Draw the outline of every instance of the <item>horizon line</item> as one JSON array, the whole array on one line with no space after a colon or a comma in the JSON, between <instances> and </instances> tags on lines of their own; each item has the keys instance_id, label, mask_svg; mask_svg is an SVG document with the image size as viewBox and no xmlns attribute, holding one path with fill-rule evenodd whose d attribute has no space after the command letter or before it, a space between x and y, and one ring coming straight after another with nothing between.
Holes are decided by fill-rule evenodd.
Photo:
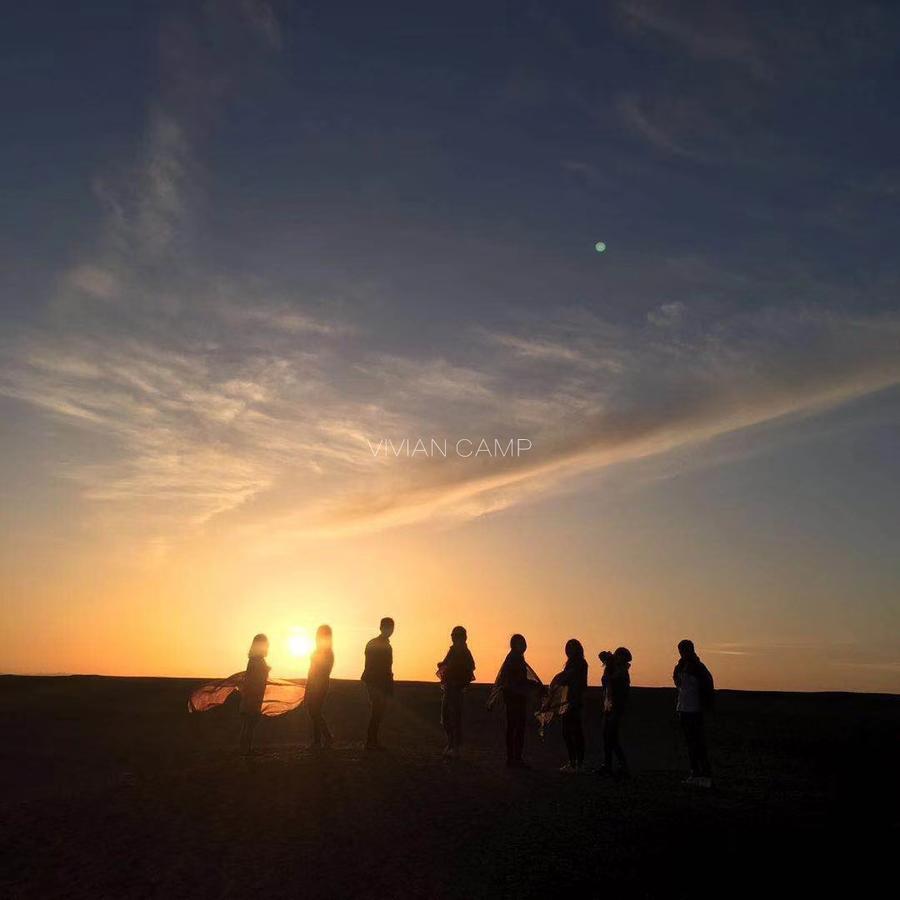
<instances>
[{"instance_id":1,"label":"horizon line","mask_svg":"<svg viewBox=\"0 0 900 900\"><path fill-rule=\"evenodd\" d=\"M0 678L80 678L138 680L219 681L221 677L162 675L116 675L93 673L77 673L61 672L39 673L0 672ZM900 692L826 689L771 689L725 688L715 687L716 693L792 694L817 695L846 695L900 698ZM439 680L395 679L395 684L432 685L440 688ZM644 685L632 684L631 688L639 690L675 690L674 685ZM357 678L332 677L330 681L362 684L361 680ZM491 687L495 682L475 681L468 686L477 687ZM302 683L308 680L304 677L281 678L281 680ZM601 685L587 685L587 691L601 690Z\"/></svg>"}]
</instances>

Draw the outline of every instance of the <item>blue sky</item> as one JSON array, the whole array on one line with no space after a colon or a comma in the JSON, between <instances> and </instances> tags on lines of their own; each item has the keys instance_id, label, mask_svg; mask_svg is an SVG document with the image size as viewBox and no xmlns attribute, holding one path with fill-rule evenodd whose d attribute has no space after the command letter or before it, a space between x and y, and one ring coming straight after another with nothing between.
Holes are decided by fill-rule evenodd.
<instances>
[{"instance_id":1,"label":"blue sky","mask_svg":"<svg viewBox=\"0 0 900 900\"><path fill-rule=\"evenodd\" d=\"M897 572L900 313L894 234L898 231L897 9L891 4L671 4L644 2L549 4L297 4L236 1L192 4L39 4L10 11L4 28L0 94L14 129L0 150L3 335L0 346L5 557L12 567L10 595L38 629L67 605L43 582L60 578L88 590L70 562L79 552L175 574L187 546L254 549L282 558L355 542L446 541L465 559L479 542L492 567L533 568L540 546L564 550L565 568L548 562L535 577L552 594L615 578L647 617L633 626L647 636L666 584L681 584L666 603L725 657L753 656L756 668L734 669L734 683L897 689ZM521 460L377 460L367 450L368 439L527 436L535 449ZM785 630L804 663L783 682L758 679Z\"/></svg>"}]
</instances>

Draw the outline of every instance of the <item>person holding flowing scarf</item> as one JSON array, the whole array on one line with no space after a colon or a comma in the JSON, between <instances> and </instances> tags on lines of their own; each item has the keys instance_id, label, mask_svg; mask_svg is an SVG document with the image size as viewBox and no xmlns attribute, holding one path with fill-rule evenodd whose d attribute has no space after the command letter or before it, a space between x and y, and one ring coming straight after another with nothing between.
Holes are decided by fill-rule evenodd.
<instances>
[{"instance_id":1,"label":"person holding flowing scarf","mask_svg":"<svg viewBox=\"0 0 900 900\"><path fill-rule=\"evenodd\" d=\"M507 766L514 768L526 768L523 757L528 701L529 695L535 690L540 690L543 686L541 680L525 660L524 656L527 646L525 638L520 634L514 634L510 640L510 650L499 672L488 702L489 709L493 706L498 696L502 695L506 709L507 726L506 731Z\"/></svg>"},{"instance_id":2,"label":"person holding flowing scarf","mask_svg":"<svg viewBox=\"0 0 900 900\"><path fill-rule=\"evenodd\" d=\"M246 670L235 673L227 678L205 683L194 689L190 695L187 706L190 713L202 713L223 706L235 692L240 696L239 710L241 719L239 746L242 755L252 754L254 732L261 716L274 717L283 715L299 707L305 696L306 687L291 680L269 677L270 669L265 660L270 646L265 634L256 634L250 648Z\"/></svg>"},{"instance_id":3,"label":"person holding flowing scarf","mask_svg":"<svg viewBox=\"0 0 900 900\"><path fill-rule=\"evenodd\" d=\"M451 633L452 644L444 658L437 666L437 676L441 682L442 697L441 712L441 721L447 737L447 744L443 754L447 758L458 758L462 737L463 696L468 685L474 680L475 662L467 645L467 632L463 626L455 626Z\"/></svg>"},{"instance_id":4,"label":"person holding flowing scarf","mask_svg":"<svg viewBox=\"0 0 900 900\"><path fill-rule=\"evenodd\" d=\"M253 751L252 745L254 733L262 713L262 706L270 669L266 661L269 649L269 641L265 634L257 634L253 639L248 655L248 662L240 692L240 708L241 728L239 740L240 753L245 756L251 755Z\"/></svg>"}]
</instances>

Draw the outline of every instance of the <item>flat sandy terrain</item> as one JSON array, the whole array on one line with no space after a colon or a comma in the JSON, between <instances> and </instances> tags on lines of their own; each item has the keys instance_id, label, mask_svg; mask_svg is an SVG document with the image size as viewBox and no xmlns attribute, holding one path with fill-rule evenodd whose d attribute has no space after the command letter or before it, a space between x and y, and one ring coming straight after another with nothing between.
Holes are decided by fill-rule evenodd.
<instances>
[{"instance_id":1,"label":"flat sandy terrain","mask_svg":"<svg viewBox=\"0 0 900 900\"><path fill-rule=\"evenodd\" d=\"M720 692L711 743L719 786L712 794L681 786L686 761L674 718L672 690L635 688L624 738L636 775L629 783L556 772L565 755L557 726L540 742L532 730L525 749L533 769L509 772L504 764L502 712L485 712L486 687L476 686L467 695L468 748L460 761L443 762L437 685L401 683L384 729L385 753L365 754L360 747L366 722L365 696L359 683L335 682L327 713L338 743L328 754L303 749L310 731L304 710L261 723L259 757L249 765L236 755L238 719L232 704L202 715L188 715L185 701L195 681L85 677L0 677L3 732L0 805L2 853L0 896L37 898L224 897L552 897L571 890L572 897L652 897L743 896L763 890L774 896L836 896L846 886L858 897L882 879L876 895L890 895L898 836L900 698L868 695L811 695ZM594 762L599 749L598 695L592 690L586 714L589 759Z\"/></svg>"}]
</instances>

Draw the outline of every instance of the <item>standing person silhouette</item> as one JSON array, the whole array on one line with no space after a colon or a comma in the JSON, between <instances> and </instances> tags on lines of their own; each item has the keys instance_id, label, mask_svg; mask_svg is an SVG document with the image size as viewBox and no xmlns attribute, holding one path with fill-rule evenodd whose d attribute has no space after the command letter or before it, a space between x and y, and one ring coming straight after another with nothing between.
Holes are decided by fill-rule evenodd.
<instances>
[{"instance_id":1,"label":"standing person silhouette","mask_svg":"<svg viewBox=\"0 0 900 900\"><path fill-rule=\"evenodd\" d=\"M467 632L463 626L458 625L452 629L451 636L452 643L444 659L437 665L437 674L441 681L442 696L441 713L441 721L447 737L447 744L443 754L447 758L456 758L459 754L462 738L463 695L468 685L474 680L475 662L467 645Z\"/></svg>"},{"instance_id":2,"label":"standing person silhouette","mask_svg":"<svg viewBox=\"0 0 900 900\"><path fill-rule=\"evenodd\" d=\"M704 714L712 710L714 703L714 684L712 675L700 659L691 640L685 639L677 644L680 658L673 672L673 680L677 689L677 700L676 709L684 735L689 757L691 773L684 783L706 788L712 787L712 775L706 744Z\"/></svg>"},{"instance_id":3,"label":"standing person silhouette","mask_svg":"<svg viewBox=\"0 0 900 900\"><path fill-rule=\"evenodd\" d=\"M598 655L604 667L601 683L603 690L603 735L604 763L596 772L600 775L613 775L613 756L619 763L619 774L626 778L630 775L626 757L620 742L620 727L627 707L630 690L630 677L629 670L632 659L630 651L624 647L619 647L613 654L605 650Z\"/></svg>"},{"instance_id":4,"label":"standing person silhouette","mask_svg":"<svg viewBox=\"0 0 900 900\"><path fill-rule=\"evenodd\" d=\"M329 689L331 672L334 664L334 656L332 644L332 628L328 625L320 625L316 633L316 649L311 656L307 680L305 703L312 725L312 749L331 747L332 737L323 713L325 700Z\"/></svg>"},{"instance_id":5,"label":"standing person silhouette","mask_svg":"<svg viewBox=\"0 0 900 900\"><path fill-rule=\"evenodd\" d=\"M240 706L241 728L239 742L241 755L248 756L253 753L253 739L255 730L261 715L262 705L270 669L265 659L270 648L267 635L260 633L253 638L248 654L248 662L240 689Z\"/></svg>"},{"instance_id":6,"label":"standing person silhouette","mask_svg":"<svg viewBox=\"0 0 900 900\"><path fill-rule=\"evenodd\" d=\"M365 666L361 680L366 684L370 705L370 718L367 732L366 749L371 750L380 749L379 732L389 698L393 695L393 676L392 667L393 657L390 638L394 631L395 625L393 618L385 617L380 621L380 634L367 643L365 650Z\"/></svg>"},{"instance_id":7,"label":"standing person silhouette","mask_svg":"<svg viewBox=\"0 0 900 900\"><path fill-rule=\"evenodd\" d=\"M527 646L525 638L520 634L514 634L510 640L510 650L499 672L496 684L500 687L506 708L507 726L506 732L507 766L515 768L526 768L523 755L529 693L542 687L541 681L525 660L524 656Z\"/></svg>"},{"instance_id":8,"label":"standing person silhouette","mask_svg":"<svg viewBox=\"0 0 900 900\"><path fill-rule=\"evenodd\" d=\"M585 660L583 645L575 638L566 641L565 650L567 660L563 671L553 681L567 687L565 711L561 715L562 730L568 754L568 761L559 770L565 773L580 773L583 769L585 750L585 742L582 718L583 696L587 687L588 673L588 665Z\"/></svg>"}]
</instances>

